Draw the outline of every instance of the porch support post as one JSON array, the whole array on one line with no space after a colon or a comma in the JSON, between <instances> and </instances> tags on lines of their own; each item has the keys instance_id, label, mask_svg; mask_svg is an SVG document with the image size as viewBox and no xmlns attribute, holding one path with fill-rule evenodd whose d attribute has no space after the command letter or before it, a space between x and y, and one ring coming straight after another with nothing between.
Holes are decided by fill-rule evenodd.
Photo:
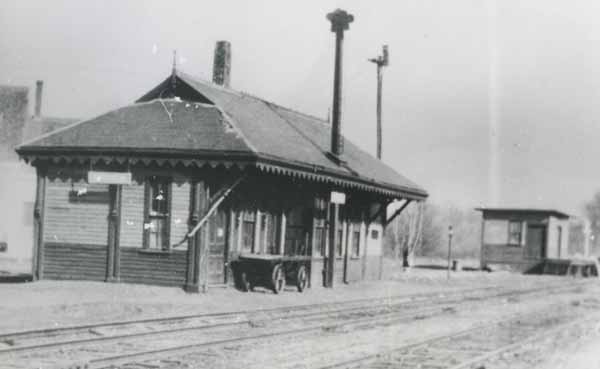
<instances>
[{"instance_id":1,"label":"porch support post","mask_svg":"<svg viewBox=\"0 0 600 369\"><path fill-rule=\"evenodd\" d=\"M206 281L202 280L204 275L202 268L205 263L204 250L203 244L205 244L206 228L210 222L207 222L201 229L188 239L187 268L186 283L184 287L185 291L196 293L200 291L201 286L204 291L206 287ZM207 197L208 193L206 183L202 181L196 181L191 184L190 199L190 213L189 230L194 229L199 222L201 214L205 213L208 207L208 202Z\"/></svg>"},{"instance_id":2,"label":"porch support post","mask_svg":"<svg viewBox=\"0 0 600 369\"><path fill-rule=\"evenodd\" d=\"M122 185L109 185L109 199L108 232L108 244L106 278L106 282L118 282L120 277L120 250L119 241L120 229L121 207Z\"/></svg>"},{"instance_id":3,"label":"porch support post","mask_svg":"<svg viewBox=\"0 0 600 369\"><path fill-rule=\"evenodd\" d=\"M329 221L329 234L328 236L329 240L327 260L326 277L326 287L332 288L334 283L334 277L335 259L336 257L335 252L335 248L337 241L338 234L337 229L337 222L339 211L339 204L331 204L332 208L330 212Z\"/></svg>"},{"instance_id":4,"label":"porch support post","mask_svg":"<svg viewBox=\"0 0 600 369\"><path fill-rule=\"evenodd\" d=\"M198 274L199 272L199 284L203 293L208 292L209 272L209 264L210 232L211 222L209 219L197 233L197 246L200 256ZM208 211L210 206L210 189L207 183L203 181L202 184L202 189L199 194L201 197L199 203L200 213L205 215Z\"/></svg>"},{"instance_id":5,"label":"porch support post","mask_svg":"<svg viewBox=\"0 0 600 369\"><path fill-rule=\"evenodd\" d=\"M485 236L484 238L485 232L485 218L482 213L481 230L481 237L480 239L481 243L480 254L480 269L483 269L482 270L486 268L485 257L485 246L484 241L485 243Z\"/></svg>"},{"instance_id":6,"label":"porch support post","mask_svg":"<svg viewBox=\"0 0 600 369\"><path fill-rule=\"evenodd\" d=\"M47 174L46 167L36 167L37 179L36 196L35 200L33 218L34 216L34 234L33 241L32 264L32 275L34 280L38 280L43 278L43 274L44 234L44 215Z\"/></svg>"},{"instance_id":7,"label":"porch support post","mask_svg":"<svg viewBox=\"0 0 600 369\"><path fill-rule=\"evenodd\" d=\"M279 241L278 245L279 249L279 255L283 255L285 250L286 225L286 216L285 209L282 207L280 215L280 225L279 230L280 228L279 237Z\"/></svg>"}]
</instances>

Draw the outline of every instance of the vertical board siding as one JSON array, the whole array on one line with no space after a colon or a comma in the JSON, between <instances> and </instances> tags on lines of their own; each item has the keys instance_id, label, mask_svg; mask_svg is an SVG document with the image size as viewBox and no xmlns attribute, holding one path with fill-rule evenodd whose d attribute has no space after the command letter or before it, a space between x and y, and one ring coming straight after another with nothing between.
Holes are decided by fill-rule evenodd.
<instances>
[{"instance_id":1,"label":"vertical board siding","mask_svg":"<svg viewBox=\"0 0 600 369\"><path fill-rule=\"evenodd\" d=\"M137 249L129 248L121 248L120 280L123 282L170 286L183 286L186 278L187 254L185 251L175 251L167 253L149 253L141 252Z\"/></svg>"},{"instance_id":2,"label":"vertical board siding","mask_svg":"<svg viewBox=\"0 0 600 369\"><path fill-rule=\"evenodd\" d=\"M320 287L324 287L324 278L325 258L313 258L311 264L310 272L310 276L311 288Z\"/></svg>"},{"instance_id":3,"label":"vertical board siding","mask_svg":"<svg viewBox=\"0 0 600 369\"><path fill-rule=\"evenodd\" d=\"M380 256L366 256L366 262L365 260L366 266L365 275L364 279L367 280L378 280L379 278L379 273L381 264L381 260Z\"/></svg>"},{"instance_id":4,"label":"vertical board siding","mask_svg":"<svg viewBox=\"0 0 600 369\"><path fill-rule=\"evenodd\" d=\"M108 232L108 213L109 209L108 198L108 185L88 184L84 180L76 181L66 180L56 178L48 181L46 193L46 203L44 241L49 242L91 245L106 245Z\"/></svg>"},{"instance_id":5,"label":"vertical board siding","mask_svg":"<svg viewBox=\"0 0 600 369\"><path fill-rule=\"evenodd\" d=\"M361 272L362 266L362 260L358 258L348 258L347 271L347 281L349 282L353 282L360 281L362 276L362 270Z\"/></svg>"},{"instance_id":6,"label":"vertical board siding","mask_svg":"<svg viewBox=\"0 0 600 369\"><path fill-rule=\"evenodd\" d=\"M44 278L51 279L74 280L85 280L104 281L106 276L107 247L100 245L66 244L56 243L46 243L44 246L44 259L43 272Z\"/></svg>"},{"instance_id":7,"label":"vertical board siding","mask_svg":"<svg viewBox=\"0 0 600 369\"><path fill-rule=\"evenodd\" d=\"M170 245L176 244L183 240L188 231L188 224L190 209L190 196L191 186L189 182L181 182L177 181L172 183L171 193L172 191L170 218L171 223L170 238ZM183 244L177 247L177 250L187 250L187 242L184 242Z\"/></svg>"},{"instance_id":8,"label":"vertical board siding","mask_svg":"<svg viewBox=\"0 0 600 369\"><path fill-rule=\"evenodd\" d=\"M122 202L121 211L120 234L120 247L136 247L141 248L143 244L144 203L144 184L134 182L130 185L124 185L122 188Z\"/></svg>"}]
</instances>

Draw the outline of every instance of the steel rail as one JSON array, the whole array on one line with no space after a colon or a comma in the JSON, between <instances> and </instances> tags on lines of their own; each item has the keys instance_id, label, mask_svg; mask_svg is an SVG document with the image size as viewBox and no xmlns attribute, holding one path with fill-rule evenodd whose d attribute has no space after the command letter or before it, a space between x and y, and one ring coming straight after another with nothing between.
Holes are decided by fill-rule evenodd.
<instances>
[{"instance_id":1,"label":"steel rail","mask_svg":"<svg viewBox=\"0 0 600 369\"><path fill-rule=\"evenodd\" d=\"M280 331L224 339L150 350L124 354L90 360L84 364L90 369L108 367L127 363L134 359L139 359L148 360L154 357L161 356L165 354L181 354L204 348L244 342L252 340L258 340L276 337L284 337L318 331L327 330L351 326L359 326L367 324L392 323L415 319L414 311L408 312L394 312L381 316L369 317L339 322L329 323L318 323L311 326ZM538 288L526 290L519 290L501 293L494 296L483 296L476 300L481 300L504 297L514 295L534 294L543 292L553 286L543 289ZM432 313L434 317L436 312L442 313L446 310L438 306L419 312L424 313ZM559 289L573 289L578 287L579 283L574 285L573 283L563 286ZM464 304L468 304L472 301L464 301ZM470 330L482 328L479 326ZM454 306L462 305L460 302ZM446 337L442 335L439 339Z\"/></svg>"},{"instance_id":2,"label":"steel rail","mask_svg":"<svg viewBox=\"0 0 600 369\"><path fill-rule=\"evenodd\" d=\"M540 288L507 291L490 295L478 296L464 296L465 293L475 293L489 288L479 288L465 291L456 291L440 300L434 301L425 298L418 300L410 300L382 306L374 306L372 300L368 300L370 304L338 308L333 310L306 312L302 310L295 314L290 314L290 309L278 309L270 312L279 313L275 317L271 316L267 318L238 320L230 322L214 323L184 327L171 328L159 330L150 330L146 332L137 332L79 339L49 342L31 345L21 345L5 348L0 348L0 355L15 352L48 348L66 345L79 345L88 343L131 338L136 338L196 330L205 330L230 326L243 326L262 321L266 321L279 318L292 319L311 317L316 320L320 316L329 316L333 314L346 314L354 311L403 308L414 309L424 302L442 305L459 302L467 303L476 300L494 298L521 293L536 292ZM95 326L73 327L83 333L89 333L89 329L107 328L116 327L112 325L93 325ZM185 319L169 318L157 321L152 319L149 323L180 323ZM149 321L137 321L131 324L145 324ZM49 338L49 336L40 336L40 338ZM195 318L185 318L190 320ZM389 302L388 298L384 299Z\"/></svg>"},{"instance_id":3,"label":"steel rail","mask_svg":"<svg viewBox=\"0 0 600 369\"><path fill-rule=\"evenodd\" d=\"M214 313L194 314L175 316L127 320L103 322L54 328L49 328L10 332L0 334L0 342L16 339L29 336L49 336L78 331L85 331L97 328L107 328L150 323L167 323L171 321L175 321L206 318L230 317L275 312L291 312L311 309L322 308L329 306L349 305L363 302L373 304L379 301L386 303L392 300L408 300L420 298L424 299L437 296L441 294L456 294L481 291L497 288L503 288L502 284L473 288L458 289L450 291L438 291L382 297L354 299L321 303L297 305L258 309L238 310ZM561 285L564 281L556 284Z\"/></svg>"}]
</instances>

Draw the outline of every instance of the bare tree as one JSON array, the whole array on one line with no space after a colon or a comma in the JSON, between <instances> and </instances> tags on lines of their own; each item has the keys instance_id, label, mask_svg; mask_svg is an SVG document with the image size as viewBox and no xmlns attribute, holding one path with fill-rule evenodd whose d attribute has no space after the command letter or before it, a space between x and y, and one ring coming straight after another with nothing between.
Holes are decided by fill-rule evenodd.
<instances>
[{"instance_id":1,"label":"bare tree","mask_svg":"<svg viewBox=\"0 0 600 369\"><path fill-rule=\"evenodd\" d=\"M424 202L420 201L411 204L395 219L392 230L392 246L395 258L398 259L402 256L403 264L404 267L410 267L409 259L413 257L416 250L422 245L423 235L423 223L425 208Z\"/></svg>"},{"instance_id":2,"label":"bare tree","mask_svg":"<svg viewBox=\"0 0 600 369\"><path fill-rule=\"evenodd\" d=\"M592 200L588 201L585 205L585 212L586 216L589 221L590 229L590 247L591 249L589 253L593 255L597 253L599 241L600 241L600 191L597 191Z\"/></svg>"}]
</instances>

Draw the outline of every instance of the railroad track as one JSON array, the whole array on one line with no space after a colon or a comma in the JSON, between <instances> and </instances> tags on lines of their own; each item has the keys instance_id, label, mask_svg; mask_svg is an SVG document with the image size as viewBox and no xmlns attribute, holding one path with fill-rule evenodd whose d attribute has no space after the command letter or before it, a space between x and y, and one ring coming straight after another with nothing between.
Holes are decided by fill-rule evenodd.
<instances>
[{"instance_id":1,"label":"railroad track","mask_svg":"<svg viewBox=\"0 0 600 369\"><path fill-rule=\"evenodd\" d=\"M508 320L502 319L485 324L480 324L461 331L430 338L408 345L404 345L386 352L369 355L318 367L318 369L357 369L366 368L381 369L385 368L406 369L426 368L431 369L486 369L489 362L493 362L501 356L522 351L526 344L538 341L551 339L569 329L598 323L600 313L596 312L583 318L573 314L557 314L550 310L546 311L519 315ZM504 361L502 367L511 368L517 364Z\"/></svg>"},{"instance_id":2,"label":"railroad track","mask_svg":"<svg viewBox=\"0 0 600 369\"><path fill-rule=\"evenodd\" d=\"M527 295L531 296L559 290L577 288L590 282L560 282L534 288L513 290L507 289L490 291L490 287L457 291L440 298L439 293L398 296L375 300L371 299L355 300L344 303L315 304L296 307L237 313L209 314L172 318L102 324L51 330L23 332L0 336L0 340L13 340L11 346L0 350L0 361L17 363L22 361L32 363L38 361L64 368L77 367L100 368L141 361L213 347L292 336L296 337L324 330L334 331L346 327L386 325L451 312L451 308L484 300L497 299ZM14 368L29 367L15 363ZM58 348L61 355L55 355Z\"/></svg>"}]
</instances>

